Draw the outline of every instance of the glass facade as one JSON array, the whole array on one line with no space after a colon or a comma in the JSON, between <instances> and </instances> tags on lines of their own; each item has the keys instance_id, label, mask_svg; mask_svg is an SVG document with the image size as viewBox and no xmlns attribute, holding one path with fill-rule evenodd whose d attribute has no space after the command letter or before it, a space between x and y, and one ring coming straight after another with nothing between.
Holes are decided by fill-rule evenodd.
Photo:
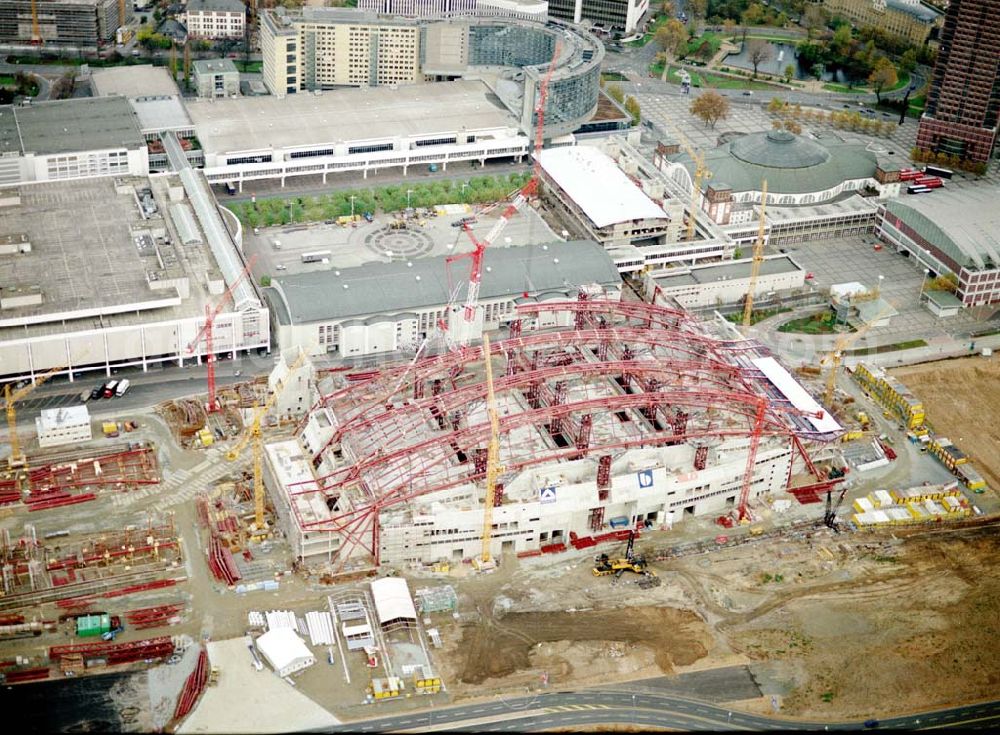
<instances>
[{"instance_id":1,"label":"glass facade","mask_svg":"<svg viewBox=\"0 0 1000 735\"><path fill-rule=\"evenodd\" d=\"M537 122L534 107L540 81L545 74L554 53L557 38L563 38L559 63L550 82L545 111L545 136L549 137L567 134L577 129L593 116L598 104L600 83L600 66L604 53L603 45L595 38L577 28L567 31L557 24L513 23L509 21L471 23L469 30L469 66L498 66L524 70L525 93L522 97L523 107L520 115L523 128L533 130Z\"/></svg>"}]
</instances>

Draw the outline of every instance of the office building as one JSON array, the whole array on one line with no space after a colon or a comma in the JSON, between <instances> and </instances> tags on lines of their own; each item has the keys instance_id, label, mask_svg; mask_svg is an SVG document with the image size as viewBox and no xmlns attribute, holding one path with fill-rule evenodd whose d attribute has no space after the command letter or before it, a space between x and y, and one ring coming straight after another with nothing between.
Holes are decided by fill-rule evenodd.
<instances>
[{"instance_id":1,"label":"office building","mask_svg":"<svg viewBox=\"0 0 1000 735\"><path fill-rule=\"evenodd\" d=\"M127 0L122 7L117 0L1 0L0 5L0 43L30 43L33 39L33 5L38 21L38 28L42 41L48 46L97 47L100 43L114 42L117 29L131 21L133 14L133 3ZM120 8L124 7L124 19L120 15Z\"/></svg>"},{"instance_id":2,"label":"office building","mask_svg":"<svg viewBox=\"0 0 1000 735\"><path fill-rule=\"evenodd\" d=\"M858 26L874 26L885 32L904 38L916 46L922 45L934 36L942 24L943 12L918 0L822 0L822 4L831 14L844 16Z\"/></svg>"},{"instance_id":3,"label":"office building","mask_svg":"<svg viewBox=\"0 0 1000 735\"><path fill-rule=\"evenodd\" d=\"M193 62L192 67L194 86L198 96L204 98L229 97L240 95L240 74L232 60L228 59L206 59Z\"/></svg>"},{"instance_id":4,"label":"office building","mask_svg":"<svg viewBox=\"0 0 1000 735\"><path fill-rule=\"evenodd\" d=\"M631 33L635 31L642 17L649 10L649 0L549 0L549 17L573 23L589 21L596 27L608 32L616 31L624 33Z\"/></svg>"},{"instance_id":5,"label":"office building","mask_svg":"<svg viewBox=\"0 0 1000 735\"><path fill-rule=\"evenodd\" d=\"M242 39L245 31L246 8L242 0L188 0L184 20L189 38L218 39Z\"/></svg>"},{"instance_id":6,"label":"office building","mask_svg":"<svg viewBox=\"0 0 1000 735\"><path fill-rule=\"evenodd\" d=\"M1000 0L952 0L946 13L938 57L933 72L925 110L920 123L916 144L918 148L956 155L962 158L980 162L988 160L995 144L1000 104Z\"/></svg>"}]
</instances>

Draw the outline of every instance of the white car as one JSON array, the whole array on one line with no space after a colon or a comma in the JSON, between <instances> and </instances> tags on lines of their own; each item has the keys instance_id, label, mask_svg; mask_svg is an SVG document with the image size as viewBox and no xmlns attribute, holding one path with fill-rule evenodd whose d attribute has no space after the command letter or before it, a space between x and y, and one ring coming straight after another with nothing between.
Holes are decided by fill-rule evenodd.
<instances>
[{"instance_id":1,"label":"white car","mask_svg":"<svg viewBox=\"0 0 1000 735\"><path fill-rule=\"evenodd\" d=\"M287 269L288 268L284 265L280 264L275 266L276 270L282 271Z\"/></svg>"}]
</instances>

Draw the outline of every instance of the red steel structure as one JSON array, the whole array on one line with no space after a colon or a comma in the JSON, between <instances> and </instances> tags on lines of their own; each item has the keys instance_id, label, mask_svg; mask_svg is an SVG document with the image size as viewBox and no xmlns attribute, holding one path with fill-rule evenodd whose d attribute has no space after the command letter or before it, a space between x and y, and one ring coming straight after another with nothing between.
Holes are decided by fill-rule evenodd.
<instances>
[{"instance_id":1,"label":"red steel structure","mask_svg":"<svg viewBox=\"0 0 1000 735\"><path fill-rule=\"evenodd\" d=\"M750 437L751 443L737 509L740 520L746 517L756 451L763 438L778 437L792 445L820 486L828 482L811 462L803 441L828 441L836 436L820 435L760 371L751 360L769 353L755 341L717 337L685 312L638 302L616 302L582 297L578 300L520 304L509 332L517 335L491 343L491 354L507 362L494 384L498 399L525 409L500 416L502 463L507 477L527 468L585 456L599 458L598 481L611 465L604 458L631 447L661 446L686 442L701 446L726 437ZM340 387L321 398L314 410L329 411L335 418L333 435L324 446L311 448L318 478L286 487L295 521L303 531L330 531L341 537L341 560L357 545L379 562L379 512L420 496L483 480L486 468L475 457L488 441L491 432L484 409L486 389L481 370L482 347L474 346L358 374L332 373ZM322 520L306 520L297 503L319 493L331 514ZM539 320L549 317L574 326L531 332ZM338 457L333 472L323 460L329 451ZM693 462L704 463L707 454L698 449ZM554 440L538 442L538 434Z\"/></svg>"},{"instance_id":2,"label":"red steel structure","mask_svg":"<svg viewBox=\"0 0 1000 735\"><path fill-rule=\"evenodd\" d=\"M187 354L192 353L200 340L204 337L207 369L208 411L213 412L218 410L216 399L215 364L216 358L213 343L213 328L215 319L232 297L232 293L240 282L246 277L256 260L258 255L254 254L234 281L226 290L213 309L207 303L205 309L206 316L204 325L195 337L187 346Z\"/></svg>"}]
</instances>

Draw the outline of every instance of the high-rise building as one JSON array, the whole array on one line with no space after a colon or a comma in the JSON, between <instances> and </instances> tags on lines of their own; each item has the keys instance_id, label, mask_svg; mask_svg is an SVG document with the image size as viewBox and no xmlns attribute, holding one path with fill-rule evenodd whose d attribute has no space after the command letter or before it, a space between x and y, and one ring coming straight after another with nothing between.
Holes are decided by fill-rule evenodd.
<instances>
[{"instance_id":1,"label":"high-rise building","mask_svg":"<svg viewBox=\"0 0 1000 735\"><path fill-rule=\"evenodd\" d=\"M1000 100L1000 0L951 0L942 29L940 48L917 137L917 148L952 154L976 161L987 161L996 141Z\"/></svg>"},{"instance_id":2,"label":"high-rise building","mask_svg":"<svg viewBox=\"0 0 1000 735\"><path fill-rule=\"evenodd\" d=\"M579 23L585 20L591 21L595 28L600 28L608 32L615 30L627 33L635 31L641 19L649 8L649 0L549 0L549 16L566 22Z\"/></svg>"},{"instance_id":3,"label":"high-rise building","mask_svg":"<svg viewBox=\"0 0 1000 735\"><path fill-rule=\"evenodd\" d=\"M0 0L0 42L16 43L32 41L34 33L33 13L37 18L39 35L46 44L89 47L96 47L99 42L114 41L116 29L127 24L133 17L133 5L131 1L124 3L125 18L118 17L121 9L118 0Z\"/></svg>"}]
</instances>

